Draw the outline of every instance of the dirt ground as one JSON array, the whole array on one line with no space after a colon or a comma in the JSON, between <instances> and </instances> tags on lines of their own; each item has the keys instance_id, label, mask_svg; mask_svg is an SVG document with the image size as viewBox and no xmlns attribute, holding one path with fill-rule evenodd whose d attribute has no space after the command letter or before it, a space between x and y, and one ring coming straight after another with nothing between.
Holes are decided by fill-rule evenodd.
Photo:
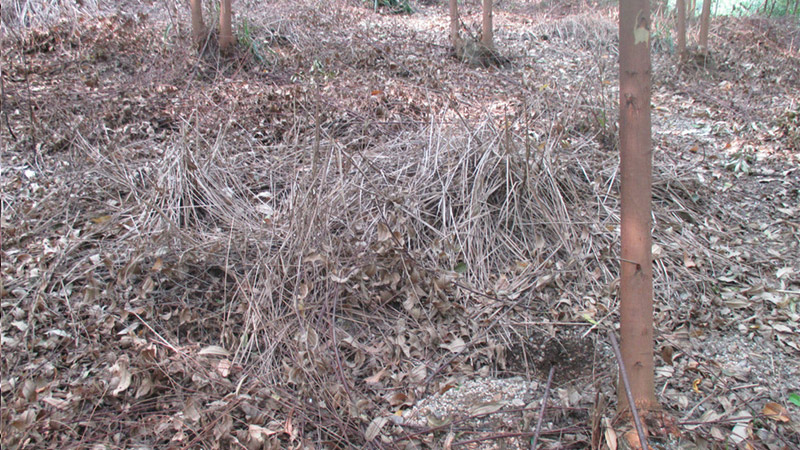
<instances>
[{"instance_id":1,"label":"dirt ground","mask_svg":"<svg viewBox=\"0 0 800 450\"><path fill-rule=\"evenodd\" d=\"M10 2L2 11L2 106L0 113L2 405L0 413L3 448L528 448L534 436L540 448L624 448L630 428L616 413L617 366L607 335L618 328L617 24L615 7L579 2L496 1L495 36L499 65L471 64L454 58L447 42L447 4L438 1L412 2L413 14L398 14L355 0L234 1L236 50L223 58L215 48L213 30L202 52L191 49L188 10L181 2ZM710 54L676 66L672 17L656 10L652 27L653 239L656 303L656 394L664 410L662 420L648 423L653 448L800 449L800 28L796 20L714 17ZM464 35L478 35L481 4L471 0L461 6ZM544 402L542 426L534 431Z\"/></svg>"}]
</instances>

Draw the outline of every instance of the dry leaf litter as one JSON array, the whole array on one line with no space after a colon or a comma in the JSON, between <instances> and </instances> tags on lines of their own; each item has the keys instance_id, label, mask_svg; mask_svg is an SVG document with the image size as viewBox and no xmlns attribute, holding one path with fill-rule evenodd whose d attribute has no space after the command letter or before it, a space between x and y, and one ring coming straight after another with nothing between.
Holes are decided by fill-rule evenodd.
<instances>
[{"instance_id":1,"label":"dry leaf litter","mask_svg":"<svg viewBox=\"0 0 800 450\"><path fill-rule=\"evenodd\" d=\"M529 446L550 366L557 367L539 442L546 448L587 448L623 435L614 413L616 366L604 338L617 322L618 163L615 148L617 26L614 9L505 2L496 11L496 45L507 60L502 67L472 67L449 58L446 6L415 4L412 16L384 14L354 1L236 2L240 44L233 58L219 59L212 46L199 56L190 49L185 4L170 2L86 2L56 7L45 1L13 2L2 10L2 287L2 408L2 448L330 448L519 447ZM799 407L786 400L797 391L800 202L798 26L768 19L714 18L712 55L676 71L669 44L669 20L657 16L654 31L654 250L657 302L657 393L681 435L655 439L659 448L797 448ZM478 2L466 2L461 19L474 34L481 18Z\"/></svg>"}]
</instances>

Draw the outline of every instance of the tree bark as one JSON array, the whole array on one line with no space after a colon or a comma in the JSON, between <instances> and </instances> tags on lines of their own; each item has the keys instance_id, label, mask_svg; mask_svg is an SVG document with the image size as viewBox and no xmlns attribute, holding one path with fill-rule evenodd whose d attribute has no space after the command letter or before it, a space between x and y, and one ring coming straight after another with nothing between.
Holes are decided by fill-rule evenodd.
<instances>
[{"instance_id":1,"label":"tree bark","mask_svg":"<svg viewBox=\"0 0 800 450\"><path fill-rule=\"evenodd\" d=\"M458 9L457 0L449 0L450 29L450 38L451 44L457 53L462 44L459 31L459 16Z\"/></svg>"},{"instance_id":2,"label":"tree bark","mask_svg":"<svg viewBox=\"0 0 800 450\"><path fill-rule=\"evenodd\" d=\"M219 46L221 52L229 52L233 42L233 38L231 26L231 0L220 0L220 20L219 18L220 25Z\"/></svg>"},{"instance_id":3,"label":"tree bark","mask_svg":"<svg viewBox=\"0 0 800 450\"><path fill-rule=\"evenodd\" d=\"M621 353L628 373L635 405L643 412L659 409L654 390L653 329L653 298L651 244L651 194L652 172L650 99L651 95L650 32L650 11L649 0L621 0L619 19L620 61L620 110L621 236L620 319ZM621 380L618 386L618 404L621 412L630 409Z\"/></svg>"},{"instance_id":4,"label":"tree bark","mask_svg":"<svg viewBox=\"0 0 800 450\"><path fill-rule=\"evenodd\" d=\"M492 0L483 0L483 9L482 32L481 42L484 47L489 50L493 49L493 30L492 19L493 11Z\"/></svg>"},{"instance_id":5,"label":"tree bark","mask_svg":"<svg viewBox=\"0 0 800 450\"><path fill-rule=\"evenodd\" d=\"M687 21L691 24L694 19L694 17L696 9L696 0L689 0L687 4Z\"/></svg>"},{"instance_id":6,"label":"tree bark","mask_svg":"<svg viewBox=\"0 0 800 450\"><path fill-rule=\"evenodd\" d=\"M686 58L686 4L685 0L676 0L677 26L677 51L680 65L684 63Z\"/></svg>"},{"instance_id":7,"label":"tree bark","mask_svg":"<svg viewBox=\"0 0 800 450\"><path fill-rule=\"evenodd\" d=\"M708 51L708 38L710 19L711 0L703 0L700 22L700 28L698 40L698 44L701 55L707 55Z\"/></svg>"},{"instance_id":8,"label":"tree bark","mask_svg":"<svg viewBox=\"0 0 800 450\"><path fill-rule=\"evenodd\" d=\"M193 42L199 48L203 42L205 34L205 26L203 21L202 8L202 0L190 0L191 15L192 21L192 30Z\"/></svg>"}]
</instances>

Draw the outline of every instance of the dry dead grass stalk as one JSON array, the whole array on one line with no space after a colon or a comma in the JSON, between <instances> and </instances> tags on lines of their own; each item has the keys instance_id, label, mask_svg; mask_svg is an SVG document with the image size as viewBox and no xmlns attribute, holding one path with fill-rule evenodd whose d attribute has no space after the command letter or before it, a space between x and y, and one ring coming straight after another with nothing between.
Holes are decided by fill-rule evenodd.
<instances>
[{"instance_id":1,"label":"dry dead grass stalk","mask_svg":"<svg viewBox=\"0 0 800 450\"><path fill-rule=\"evenodd\" d=\"M462 263L467 269L458 282L497 299L531 296L522 304L530 310L514 313L515 320L535 317L532 311L556 306L551 302L577 292L608 296L616 273L616 199L613 160L589 147L563 150L556 142L535 154L526 170L525 152L502 147L505 137L487 119L470 130L447 127L435 119L427 129L398 134L394 139L363 150L350 150L327 138L315 144L313 130L292 139L301 145L260 147L245 152L227 145L230 130L222 129L211 142L188 122L174 139L133 160L110 157L84 140L83 157L92 163L91 177L108 192L124 199L117 214L130 222L129 232L122 236L116 251L132 246L141 255L161 255L183 271L200 277L210 266L219 267L230 280L224 314L241 322L226 321L219 337L226 347L235 349L233 362L305 414L309 421L328 423L332 439L351 440L358 429L359 415L378 406L361 381L375 370L397 364L398 373L412 373L412 360L396 360L397 322L444 332L443 324L453 320L469 328L501 307L460 288L452 291L454 304L468 316L435 309L436 290L423 280L456 279L453 269ZM655 189L664 207L656 209L656 224L668 221L683 209L694 213L674 172L662 174ZM682 271L681 279L690 279L679 254L659 261L662 277ZM320 171L315 180L309 165L315 145L320 147ZM546 291L554 286L561 293L552 298ZM677 247L699 244L672 242ZM362 361L353 367L350 358Z\"/></svg>"}]
</instances>

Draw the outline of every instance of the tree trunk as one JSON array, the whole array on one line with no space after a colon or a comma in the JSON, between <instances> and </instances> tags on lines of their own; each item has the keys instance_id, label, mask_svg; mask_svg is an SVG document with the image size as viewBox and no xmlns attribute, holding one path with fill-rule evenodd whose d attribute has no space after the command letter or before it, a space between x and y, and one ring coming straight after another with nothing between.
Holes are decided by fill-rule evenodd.
<instances>
[{"instance_id":1,"label":"tree trunk","mask_svg":"<svg viewBox=\"0 0 800 450\"><path fill-rule=\"evenodd\" d=\"M199 49L203 42L205 35L205 26L203 21L202 8L202 0L190 0L191 15L192 21L192 34L194 43Z\"/></svg>"},{"instance_id":2,"label":"tree trunk","mask_svg":"<svg viewBox=\"0 0 800 450\"><path fill-rule=\"evenodd\" d=\"M680 65L684 63L686 58L686 4L685 0L676 0L677 26L677 51Z\"/></svg>"},{"instance_id":3,"label":"tree trunk","mask_svg":"<svg viewBox=\"0 0 800 450\"><path fill-rule=\"evenodd\" d=\"M220 20L219 18L220 25L219 46L221 52L228 52L233 44L233 38L231 26L231 0L220 0Z\"/></svg>"},{"instance_id":4,"label":"tree trunk","mask_svg":"<svg viewBox=\"0 0 800 450\"><path fill-rule=\"evenodd\" d=\"M691 23L693 22L696 9L696 0L689 0L687 4L687 20L690 24Z\"/></svg>"},{"instance_id":5,"label":"tree trunk","mask_svg":"<svg viewBox=\"0 0 800 450\"><path fill-rule=\"evenodd\" d=\"M652 169L650 100L651 96L650 35L650 15L649 0L621 0L619 17L620 83L620 124L621 224L620 329L622 358L627 369L634 401L639 411L646 412L659 409L654 390L653 323L653 297L651 247L651 197ZM630 408L621 379L618 385L618 404L621 412Z\"/></svg>"},{"instance_id":6,"label":"tree trunk","mask_svg":"<svg viewBox=\"0 0 800 450\"><path fill-rule=\"evenodd\" d=\"M459 16L458 9L457 0L449 0L450 29L450 38L451 44L456 52L457 54L462 46L462 42L460 37L459 28Z\"/></svg>"},{"instance_id":7,"label":"tree trunk","mask_svg":"<svg viewBox=\"0 0 800 450\"><path fill-rule=\"evenodd\" d=\"M711 0L703 0L700 22L700 28L698 42L700 53L705 56L708 52L708 39L710 16Z\"/></svg>"},{"instance_id":8,"label":"tree trunk","mask_svg":"<svg viewBox=\"0 0 800 450\"><path fill-rule=\"evenodd\" d=\"M492 14L492 0L483 0L483 9L482 32L481 42L484 47L489 50L493 49L493 37Z\"/></svg>"}]
</instances>

